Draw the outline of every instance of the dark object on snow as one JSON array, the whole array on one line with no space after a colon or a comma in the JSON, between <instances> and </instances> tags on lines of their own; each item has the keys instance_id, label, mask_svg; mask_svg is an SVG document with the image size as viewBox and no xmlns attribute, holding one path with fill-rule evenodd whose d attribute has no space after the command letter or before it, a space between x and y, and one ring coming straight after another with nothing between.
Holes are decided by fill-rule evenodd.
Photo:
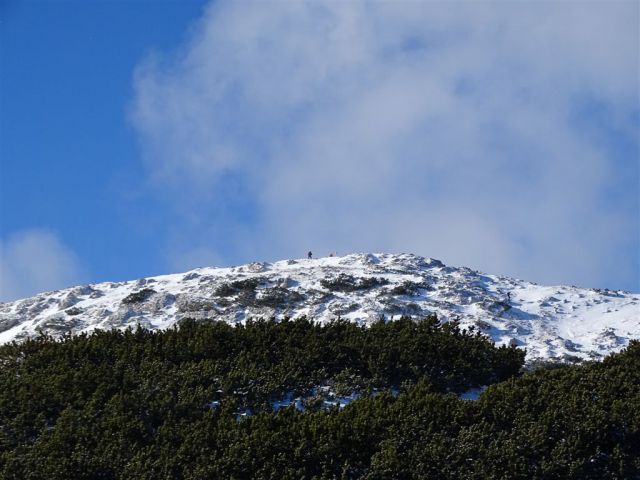
<instances>
[{"instance_id":1,"label":"dark object on snow","mask_svg":"<svg viewBox=\"0 0 640 480\"><path fill-rule=\"evenodd\" d=\"M361 290L367 290L376 287L385 285L389 283L385 278L365 277L357 278L351 275L342 273L336 277L330 278L325 278L319 281L323 288L332 291L351 292Z\"/></svg>"},{"instance_id":2,"label":"dark object on snow","mask_svg":"<svg viewBox=\"0 0 640 480\"><path fill-rule=\"evenodd\" d=\"M309 251L307 257L308 255L308 259L312 259L312 253L313 252Z\"/></svg>"},{"instance_id":3,"label":"dark object on snow","mask_svg":"<svg viewBox=\"0 0 640 480\"><path fill-rule=\"evenodd\" d=\"M157 291L149 288L144 288L144 289L130 294L122 300L122 304L130 304L141 303L145 301Z\"/></svg>"}]
</instances>

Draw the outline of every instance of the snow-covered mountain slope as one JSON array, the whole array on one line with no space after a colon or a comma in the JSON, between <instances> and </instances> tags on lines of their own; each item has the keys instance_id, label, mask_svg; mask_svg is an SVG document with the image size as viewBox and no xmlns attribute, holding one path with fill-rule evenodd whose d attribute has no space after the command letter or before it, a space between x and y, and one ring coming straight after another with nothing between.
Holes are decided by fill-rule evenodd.
<instances>
[{"instance_id":1,"label":"snow-covered mountain slope","mask_svg":"<svg viewBox=\"0 0 640 480\"><path fill-rule=\"evenodd\" d=\"M516 345L527 349L527 361L558 359L564 360L598 358L624 347L632 339L640 339L640 294L565 286L545 286L501 276L486 275L470 269L445 266L442 262L408 254L353 254L348 256L278 261L274 263L255 263L229 268L201 268L184 273L146 278L135 281L89 285L40 294L34 297L0 305L0 344L37 335L40 331L55 335L67 332L89 332L93 330L141 326L152 329L167 328L183 318L217 319L236 324L251 318L308 317L320 323L339 317L361 323L369 323L383 316L388 320L404 315L420 317L436 312L441 321L459 320L463 328L473 327L487 334L498 344Z\"/></svg>"}]
</instances>

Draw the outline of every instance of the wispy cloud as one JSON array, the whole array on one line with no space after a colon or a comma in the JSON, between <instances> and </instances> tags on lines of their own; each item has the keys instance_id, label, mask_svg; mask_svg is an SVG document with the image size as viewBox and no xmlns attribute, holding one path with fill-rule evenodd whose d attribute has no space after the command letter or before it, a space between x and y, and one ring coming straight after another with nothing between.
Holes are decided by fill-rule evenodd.
<instances>
[{"instance_id":1,"label":"wispy cloud","mask_svg":"<svg viewBox=\"0 0 640 480\"><path fill-rule=\"evenodd\" d=\"M151 176L177 206L182 220L176 224L171 245L231 261L294 256L311 248L320 252L366 250L410 251L484 269L543 281L598 285L613 281L625 286L638 285L639 199L637 121L639 113L638 6L637 2L517 2L393 2L222 2L212 3L183 46L170 54L150 57L136 69L133 114ZM610 143L628 145L617 151Z\"/></svg>"},{"instance_id":2,"label":"wispy cloud","mask_svg":"<svg viewBox=\"0 0 640 480\"><path fill-rule=\"evenodd\" d=\"M4 239L0 239L0 301L9 301L30 296L41 292L70 286L82 282L85 278L82 268L76 256L54 233L44 230L26 230L14 234Z\"/></svg>"}]
</instances>

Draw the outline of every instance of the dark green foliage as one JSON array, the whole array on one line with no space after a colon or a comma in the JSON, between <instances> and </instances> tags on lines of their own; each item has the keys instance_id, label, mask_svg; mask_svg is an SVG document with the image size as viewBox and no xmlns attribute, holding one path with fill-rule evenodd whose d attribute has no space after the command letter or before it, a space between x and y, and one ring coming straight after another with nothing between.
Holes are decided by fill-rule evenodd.
<instances>
[{"instance_id":1,"label":"dark green foliage","mask_svg":"<svg viewBox=\"0 0 640 480\"><path fill-rule=\"evenodd\" d=\"M380 322L367 329L340 321L321 327L306 321L257 322L235 328L219 323L182 322L179 328L161 332L135 331L94 333L56 341L48 337L0 347L0 479L141 479L272 478L457 479L461 478L584 479L639 479L640 461L640 343L634 341L626 351L599 362L516 375L524 355L514 348L495 348L483 337L460 330L456 324L440 325L434 317L417 323L407 319L386 323ZM324 383L346 391L360 387L364 396L345 408L319 412L320 398L307 397L308 413L289 408L272 413L268 402L291 390L304 391ZM462 401L450 392L497 381L478 401ZM250 407L257 414L237 422L236 413ZM397 397L384 388L401 386ZM220 400L219 408L210 408L211 400ZM375 386L382 393L366 395Z\"/></svg>"},{"instance_id":2,"label":"dark green foliage","mask_svg":"<svg viewBox=\"0 0 640 480\"><path fill-rule=\"evenodd\" d=\"M393 287L390 291L391 294L396 295L415 295L419 289L429 289L430 287L425 283L418 283L409 281L405 281Z\"/></svg>"},{"instance_id":3,"label":"dark green foliage","mask_svg":"<svg viewBox=\"0 0 640 480\"><path fill-rule=\"evenodd\" d=\"M218 303L224 304L226 299L224 297L236 296L234 302L243 306L261 308L259 307L282 308L303 300L303 296L298 292L282 286L277 286L269 288L257 288L265 285L259 278L249 278L244 280L240 280L222 284L215 290L215 296L224 298L218 299Z\"/></svg>"},{"instance_id":4,"label":"dark green foliage","mask_svg":"<svg viewBox=\"0 0 640 480\"><path fill-rule=\"evenodd\" d=\"M127 304L131 304L140 303L145 301L155 293L157 292L150 288L144 288L144 289L134 292L130 294L122 300L122 303Z\"/></svg>"},{"instance_id":5,"label":"dark green foliage","mask_svg":"<svg viewBox=\"0 0 640 480\"><path fill-rule=\"evenodd\" d=\"M249 278L244 280L239 280L228 283L225 283L221 285L216 289L215 294L216 296L225 297L235 295L239 293L253 293L260 283L260 280L257 278Z\"/></svg>"},{"instance_id":6,"label":"dark green foliage","mask_svg":"<svg viewBox=\"0 0 640 480\"><path fill-rule=\"evenodd\" d=\"M383 278L369 277L363 277L357 278L347 274L342 273L335 277L322 279L320 282L323 288L333 291L350 292L360 290L367 290L376 287L385 285L389 283L387 279Z\"/></svg>"},{"instance_id":7,"label":"dark green foliage","mask_svg":"<svg viewBox=\"0 0 640 480\"><path fill-rule=\"evenodd\" d=\"M178 310L182 313L188 312L209 311L215 309L212 300L204 299L187 299L189 300L181 301L178 305Z\"/></svg>"},{"instance_id":8,"label":"dark green foliage","mask_svg":"<svg viewBox=\"0 0 640 480\"><path fill-rule=\"evenodd\" d=\"M304 297L299 293L284 287L275 287L269 288L262 289L260 297L253 299L253 306L262 307L268 307L275 308L287 306L304 300Z\"/></svg>"}]
</instances>

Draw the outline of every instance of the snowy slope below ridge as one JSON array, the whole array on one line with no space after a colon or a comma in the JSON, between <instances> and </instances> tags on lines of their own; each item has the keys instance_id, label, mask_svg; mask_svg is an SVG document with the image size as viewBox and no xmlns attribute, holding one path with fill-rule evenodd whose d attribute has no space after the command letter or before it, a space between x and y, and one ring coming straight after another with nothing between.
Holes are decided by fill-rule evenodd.
<instances>
[{"instance_id":1,"label":"snowy slope below ridge","mask_svg":"<svg viewBox=\"0 0 640 480\"><path fill-rule=\"evenodd\" d=\"M230 268L200 268L184 273L145 278L135 281L93 284L44 293L25 299L0 304L0 344L35 336L40 332L51 334L90 332L96 329L126 328L138 325L151 329L168 328L183 318L222 320L234 324L253 318L296 318L304 316L317 322L326 322L338 317L367 325L380 318L393 319L405 315L421 318L435 312L441 321L459 320L462 329L472 327L483 332L499 345L515 345L527 349L527 361L597 359L626 346L631 339L640 339L640 294L565 286L545 286L501 276L486 275L470 269L445 266L442 262L409 254L352 254L347 256L277 261L273 263L254 263Z\"/></svg>"}]
</instances>

